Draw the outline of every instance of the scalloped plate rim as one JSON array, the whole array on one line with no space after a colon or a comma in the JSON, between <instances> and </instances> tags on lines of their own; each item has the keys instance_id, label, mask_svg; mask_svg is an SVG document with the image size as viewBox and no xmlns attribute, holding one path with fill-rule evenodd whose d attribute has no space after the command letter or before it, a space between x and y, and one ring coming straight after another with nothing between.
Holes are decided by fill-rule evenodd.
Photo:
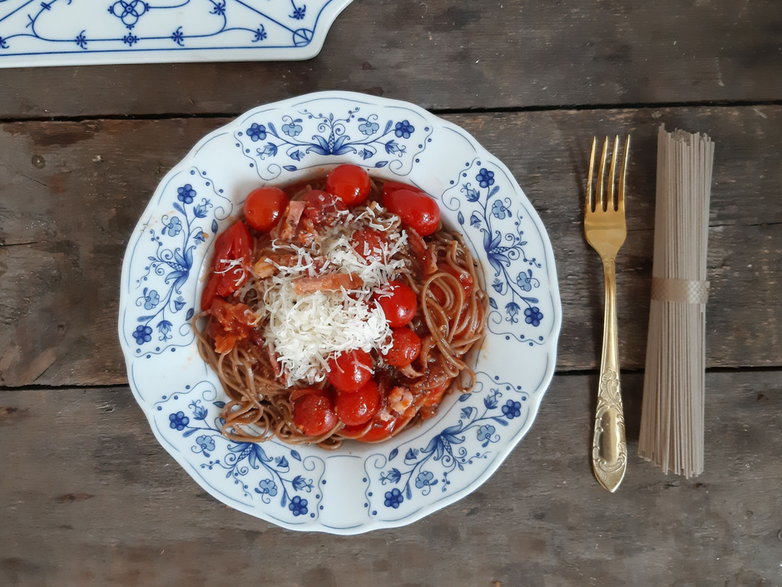
<instances>
[{"instance_id":1,"label":"scalloped plate rim","mask_svg":"<svg viewBox=\"0 0 782 587\"><path fill-rule=\"evenodd\" d=\"M214 488L199 474L195 465L190 461L160 432L152 410L144 407L149 403L129 381L129 387L146 418L157 441L199 486L220 502L234 509L289 530L320 532L339 535L355 535L375 530L403 527L438 511L462 499L483 485L496 471L529 432L539 412L541 404L554 376L557 354L557 344L562 322L562 308L553 249L546 230L537 212L506 165L494 156L465 129L426 110L418 105L403 101L353 92L334 90L326 90L296 96L252 108L206 134L162 177L130 236L123 260L120 282L121 287L119 332L126 368L130 374L135 357L126 344L123 320L123 310L130 294L125 293L125 282L131 278L129 272L131 261L130 248L138 243L136 235L143 230L144 221L155 200L162 196L162 186L190 165L202 148L220 134L230 132L239 122L261 111L291 107L319 100L335 99L382 107L397 106L416 111L426 120L460 134L475 147L478 156L490 159L494 165L505 172L522 203L526 203L525 210L539 232L547 266L548 285L555 312L547 337L547 365L536 389L526 392L536 400L529 404L526 418L520 430L512 437L506 439L486 468L466 486L447 494L432 504L424 504L414 511L395 520L380 520L375 518L351 527L332 527L319 522L304 521L300 524L292 524L243 503ZM367 447L362 453L372 450Z\"/></svg>"}]
</instances>

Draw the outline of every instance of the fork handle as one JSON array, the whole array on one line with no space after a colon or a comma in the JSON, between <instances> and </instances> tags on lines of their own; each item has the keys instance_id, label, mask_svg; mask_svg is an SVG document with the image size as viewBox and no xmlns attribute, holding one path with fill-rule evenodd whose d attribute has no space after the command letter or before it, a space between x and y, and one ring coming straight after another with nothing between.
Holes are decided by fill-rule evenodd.
<instances>
[{"instance_id":1,"label":"fork handle","mask_svg":"<svg viewBox=\"0 0 782 587\"><path fill-rule=\"evenodd\" d=\"M616 306L616 274L614 258L603 258L605 289L603 342L600 375L592 447L592 461L594 474L600 484L610 492L614 492L619 486L625 474L627 462L627 453L624 418L620 387L618 352L618 340Z\"/></svg>"}]
</instances>

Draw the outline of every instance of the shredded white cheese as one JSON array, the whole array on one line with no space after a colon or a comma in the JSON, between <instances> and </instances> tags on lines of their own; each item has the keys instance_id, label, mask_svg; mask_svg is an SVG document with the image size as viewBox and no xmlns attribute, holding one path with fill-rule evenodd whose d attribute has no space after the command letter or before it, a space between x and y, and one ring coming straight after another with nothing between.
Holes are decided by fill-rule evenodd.
<instances>
[{"instance_id":1,"label":"shredded white cheese","mask_svg":"<svg viewBox=\"0 0 782 587\"><path fill-rule=\"evenodd\" d=\"M335 240L324 250L327 262L323 269L333 268L340 272L353 273L362 279L365 285L373 289L388 282L404 267L404 260L392 258L406 241L406 235L390 243L383 243L379 256L372 256L369 261L355 251L347 237L343 235Z\"/></svg>"},{"instance_id":2,"label":"shredded white cheese","mask_svg":"<svg viewBox=\"0 0 782 587\"><path fill-rule=\"evenodd\" d=\"M359 348L368 352L375 348L382 348L387 344L391 333L382 309L376 304L369 305L365 301L352 298L346 290L335 292L316 292L296 296L290 283L274 289L274 295L268 306L270 318L264 334L267 341L274 349L290 384L296 381L311 383L322 381L326 375L328 358L333 354Z\"/></svg>"},{"instance_id":3,"label":"shredded white cheese","mask_svg":"<svg viewBox=\"0 0 782 587\"><path fill-rule=\"evenodd\" d=\"M269 315L263 337L278 359L289 386L301 381L311 384L324 380L328 370L327 364L330 356L354 349L387 351L391 345L391 331L381 307L371 299L373 292L397 276L406 264L399 254L408 243L405 231L389 232L389 226L375 218L382 208L368 208L356 216L348 211L342 212L333 233L324 235L320 244L307 248L288 243L272 243L273 250L283 250L295 254L295 263L289 266L275 264L276 274L268 279L263 298L263 307L255 308L257 316ZM296 295L293 282L298 277L317 277L329 273L352 273L361 278L362 286L356 290L321 291ZM381 258L367 260L356 252L350 244L350 238L355 230L368 227L386 233Z\"/></svg>"}]
</instances>

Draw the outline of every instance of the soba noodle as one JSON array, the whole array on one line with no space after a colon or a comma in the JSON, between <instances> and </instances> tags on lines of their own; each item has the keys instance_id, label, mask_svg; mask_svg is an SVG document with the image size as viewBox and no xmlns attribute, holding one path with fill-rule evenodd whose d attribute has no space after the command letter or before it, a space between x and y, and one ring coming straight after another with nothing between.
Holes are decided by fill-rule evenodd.
<instances>
[{"instance_id":1,"label":"soba noodle","mask_svg":"<svg viewBox=\"0 0 782 587\"><path fill-rule=\"evenodd\" d=\"M372 354L376 361L375 378L384 404L391 389L401 386L411 392L415 416L397 430L393 434L418 421L433 416L444 394L433 397L430 391L448 387L447 393L461 393L471 390L475 382L475 373L467 361L467 355L481 340L485 330L487 297L481 289L475 261L459 235L442 228L424 240L430 256L427 261L416 254L409 242L394 254L401 267L393 278L406 283L417 294L418 310L410 326L421 338L421 353L411 364L402 369L385 365L377 348ZM297 394L296 383L289 387L277 364L273 364L274 353L260 336L270 317L262 313L251 337L238 343L230 351L219 354L209 333L208 322L212 319L207 312L205 325L198 332L198 346L203 358L216 372L228 397L221 415L224 420L222 431L230 439L243 442L259 442L275 437L289 443L307 443L335 449L346 438L344 425L340 422L325 434L312 437L302 433L293 421L293 409ZM265 279L252 279L232 297L252 308L264 307L268 286ZM381 186L374 183L368 206L351 210L354 217L369 208L375 216L373 220L382 224L390 231L403 232L398 217L383 210L375 203ZM253 258L262 258L273 243L268 235L255 235ZM329 383L325 379L307 387L327 388ZM353 429L349 437L358 438L364 433ZM364 428L367 432L374 424L371 419ZM411 239L417 236L407 229ZM295 201L298 194L290 190Z\"/></svg>"}]
</instances>

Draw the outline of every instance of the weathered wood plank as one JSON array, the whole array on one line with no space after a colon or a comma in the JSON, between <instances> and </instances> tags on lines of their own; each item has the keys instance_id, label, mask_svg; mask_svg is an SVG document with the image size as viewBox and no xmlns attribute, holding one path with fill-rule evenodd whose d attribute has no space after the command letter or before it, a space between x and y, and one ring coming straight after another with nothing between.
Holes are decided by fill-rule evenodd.
<instances>
[{"instance_id":1,"label":"weathered wood plank","mask_svg":"<svg viewBox=\"0 0 782 587\"><path fill-rule=\"evenodd\" d=\"M631 374L624 379L631 459L627 477L616 495L605 493L592 478L588 453L595 376L556 376L531 432L494 476L472 495L410 526L351 538L288 532L225 507L203 492L156 442L128 389L0 391L0 446L4 447L4 473L0 488L3 522L0 526L0 583L7 585L203 585L255 581L279 586L369 585L526 585L750 585L779 583L782 522L779 517L782 443L782 371L712 373L707 376L706 471L695 480L667 477L635 456L642 378Z\"/></svg>"},{"instance_id":2,"label":"weathered wood plank","mask_svg":"<svg viewBox=\"0 0 782 587\"><path fill-rule=\"evenodd\" d=\"M454 109L593 104L779 100L782 95L782 12L775 0L686 2L674 0L647 2L637 0L586 5L578 0L562 0L555 3L530 0L509 0L475 3L440 0L363 0L352 3L336 21L318 58L306 62L230 63L44 68L2 70L4 92L0 92L0 113L5 117L78 116L177 113L237 113L263 103L324 88L366 91L415 102L427 108Z\"/></svg>"},{"instance_id":3,"label":"weathered wood plank","mask_svg":"<svg viewBox=\"0 0 782 587\"><path fill-rule=\"evenodd\" d=\"M782 149L782 106L731 108L595 110L463 115L449 117L469 130L511 168L542 217L554 244L564 307L564 324L558 360L559 370L594 368L599 354L602 313L602 289L599 259L583 241L581 225L581 183L592 133L633 132L634 144L629 179L629 238L620 255L619 285L622 363L627 367L643 366L650 277L657 125L661 123L710 132L718 144L711 221L709 269L713 287L708 312L708 366L782 366L780 331L782 300L777 294L782 246L782 201L776 196L782 177L777 155ZM225 120L176 119L147 121L36 122L0 124L0 325L0 386L124 384L126 378L115 327L120 266L126 240L161 176L203 135Z\"/></svg>"}]
</instances>

